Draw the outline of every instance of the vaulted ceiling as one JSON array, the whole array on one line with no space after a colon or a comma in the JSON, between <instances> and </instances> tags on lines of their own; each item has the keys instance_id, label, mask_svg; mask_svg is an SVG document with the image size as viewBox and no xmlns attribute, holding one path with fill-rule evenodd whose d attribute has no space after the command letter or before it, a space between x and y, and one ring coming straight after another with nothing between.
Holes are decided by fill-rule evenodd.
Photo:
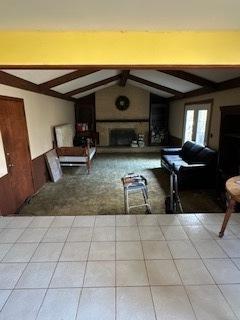
<instances>
[{"instance_id":1,"label":"vaulted ceiling","mask_svg":"<svg viewBox=\"0 0 240 320\"><path fill-rule=\"evenodd\" d=\"M80 98L107 87L115 85L125 86L127 83L134 86L139 87L167 99L172 100L196 96L206 93L240 87L240 68L223 68L217 69L210 68L206 69L194 69L172 70L168 69L158 70L153 70L147 69L141 70L95 69L88 70L58 69L8 69L0 70L0 84L10 85L11 86L75 102Z\"/></svg>"}]
</instances>

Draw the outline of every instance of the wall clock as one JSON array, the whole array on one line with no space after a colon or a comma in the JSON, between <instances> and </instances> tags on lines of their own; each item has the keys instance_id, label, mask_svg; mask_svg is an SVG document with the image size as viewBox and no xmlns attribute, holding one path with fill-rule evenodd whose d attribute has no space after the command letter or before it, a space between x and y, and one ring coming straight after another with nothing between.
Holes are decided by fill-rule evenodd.
<instances>
[{"instance_id":1,"label":"wall clock","mask_svg":"<svg viewBox=\"0 0 240 320\"><path fill-rule=\"evenodd\" d=\"M115 104L118 110L123 111L127 109L128 109L128 108L130 104L129 98L125 96L119 96L116 100Z\"/></svg>"}]
</instances>

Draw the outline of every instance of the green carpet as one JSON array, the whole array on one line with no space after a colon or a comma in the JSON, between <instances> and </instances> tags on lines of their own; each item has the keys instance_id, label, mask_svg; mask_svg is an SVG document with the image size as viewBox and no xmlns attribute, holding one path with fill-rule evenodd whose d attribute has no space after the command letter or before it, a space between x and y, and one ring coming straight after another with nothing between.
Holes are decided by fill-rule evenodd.
<instances>
[{"instance_id":1,"label":"green carpet","mask_svg":"<svg viewBox=\"0 0 240 320\"><path fill-rule=\"evenodd\" d=\"M85 167L67 167L63 169L64 173L63 178L56 183L49 182L33 197L29 204L25 205L21 210L21 214L26 215L87 215L110 214L124 214L123 188L121 181L121 177L126 174L131 172L143 174L148 179L149 198L152 209L152 213L165 213L165 198L169 191L169 174L162 168L160 168L160 154L144 154L97 154L94 160L91 174L88 175ZM214 190L188 190L180 192L183 207L185 212L221 212ZM139 203L143 198L136 194L131 196L132 204ZM144 208L135 208L130 213L144 213Z\"/></svg>"}]
</instances>

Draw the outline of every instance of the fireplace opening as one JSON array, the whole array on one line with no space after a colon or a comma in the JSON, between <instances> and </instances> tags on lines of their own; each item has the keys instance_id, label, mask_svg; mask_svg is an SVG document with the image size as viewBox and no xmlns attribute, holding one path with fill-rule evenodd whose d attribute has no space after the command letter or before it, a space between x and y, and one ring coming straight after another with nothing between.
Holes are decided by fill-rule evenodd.
<instances>
[{"instance_id":1,"label":"fireplace opening","mask_svg":"<svg viewBox=\"0 0 240 320\"><path fill-rule=\"evenodd\" d=\"M137 139L137 136L134 129L113 129L110 131L109 138L109 145L112 146L130 146L132 142L132 141Z\"/></svg>"}]
</instances>

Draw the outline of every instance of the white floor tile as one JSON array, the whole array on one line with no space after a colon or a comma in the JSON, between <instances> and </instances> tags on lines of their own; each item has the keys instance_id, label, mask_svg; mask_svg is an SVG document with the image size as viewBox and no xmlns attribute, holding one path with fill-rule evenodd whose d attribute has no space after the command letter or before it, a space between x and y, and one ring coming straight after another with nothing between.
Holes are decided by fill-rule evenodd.
<instances>
[{"instance_id":1,"label":"white floor tile","mask_svg":"<svg viewBox=\"0 0 240 320\"><path fill-rule=\"evenodd\" d=\"M12 246L12 244L0 244L0 261L2 260Z\"/></svg>"},{"instance_id":2,"label":"white floor tile","mask_svg":"<svg viewBox=\"0 0 240 320\"><path fill-rule=\"evenodd\" d=\"M204 225L205 229L208 231L212 238L218 240L219 238L219 233L221 229L221 225L211 224L206 224L208 225ZM230 229L230 223L226 230L225 230L223 239L235 239L236 237L232 231Z\"/></svg>"},{"instance_id":3,"label":"white floor tile","mask_svg":"<svg viewBox=\"0 0 240 320\"><path fill-rule=\"evenodd\" d=\"M141 240L165 240L165 239L161 230L159 226L139 226L139 231Z\"/></svg>"},{"instance_id":4,"label":"white floor tile","mask_svg":"<svg viewBox=\"0 0 240 320\"><path fill-rule=\"evenodd\" d=\"M10 290L0 290L0 312L3 307L9 296L12 291Z\"/></svg>"},{"instance_id":5,"label":"white floor tile","mask_svg":"<svg viewBox=\"0 0 240 320\"><path fill-rule=\"evenodd\" d=\"M198 225L200 226L184 226L184 230L185 230L188 236L191 240L199 240L212 239L212 237L208 231L202 226Z\"/></svg>"},{"instance_id":6,"label":"white floor tile","mask_svg":"<svg viewBox=\"0 0 240 320\"><path fill-rule=\"evenodd\" d=\"M62 261L85 261L87 260L90 244L90 242L66 242L64 246L59 260Z\"/></svg>"},{"instance_id":7,"label":"white floor tile","mask_svg":"<svg viewBox=\"0 0 240 320\"><path fill-rule=\"evenodd\" d=\"M162 214L164 215L159 215L158 222L160 225L161 226L171 226L169 225L175 226L179 226L180 224L178 217L175 215L166 215Z\"/></svg>"},{"instance_id":8,"label":"white floor tile","mask_svg":"<svg viewBox=\"0 0 240 320\"><path fill-rule=\"evenodd\" d=\"M54 219L54 216L38 216L40 217L35 217L29 225L28 227L31 228L48 228L50 226Z\"/></svg>"},{"instance_id":9,"label":"white floor tile","mask_svg":"<svg viewBox=\"0 0 240 320\"><path fill-rule=\"evenodd\" d=\"M117 287L117 320L155 320L154 310L149 287Z\"/></svg>"},{"instance_id":10,"label":"white floor tile","mask_svg":"<svg viewBox=\"0 0 240 320\"><path fill-rule=\"evenodd\" d=\"M195 312L198 320L237 320L224 298L217 286L213 285L208 285L206 286L187 286L186 289L192 305Z\"/></svg>"},{"instance_id":11,"label":"white floor tile","mask_svg":"<svg viewBox=\"0 0 240 320\"><path fill-rule=\"evenodd\" d=\"M204 262L209 271L217 284L223 284L240 283L240 271L230 259L204 259Z\"/></svg>"},{"instance_id":12,"label":"white floor tile","mask_svg":"<svg viewBox=\"0 0 240 320\"><path fill-rule=\"evenodd\" d=\"M110 227L114 227L115 225L115 216L113 215L109 216L97 216L95 222L95 227L103 227L107 226Z\"/></svg>"},{"instance_id":13,"label":"white floor tile","mask_svg":"<svg viewBox=\"0 0 240 320\"><path fill-rule=\"evenodd\" d=\"M84 287L98 287L111 286L115 286L115 262L113 261L89 261L88 263L87 261L86 275L85 273Z\"/></svg>"},{"instance_id":14,"label":"white floor tile","mask_svg":"<svg viewBox=\"0 0 240 320\"><path fill-rule=\"evenodd\" d=\"M139 226L156 226L158 225L158 221L159 215L150 214L148 215L138 215L137 218L137 222Z\"/></svg>"},{"instance_id":15,"label":"white floor tile","mask_svg":"<svg viewBox=\"0 0 240 320\"><path fill-rule=\"evenodd\" d=\"M175 241L173 240L167 242L170 249L172 255L174 259L191 259L200 258L196 250L192 244L191 241L187 240L179 240Z\"/></svg>"},{"instance_id":16,"label":"white floor tile","mask_svg":"<svg viewBox=\"0 0 240 320\"><path fill-rule=\"evenodd\" d=\"M115 241L116 236L115 235L115 227L96 227L98 228L94 228L93 235L92 241Z\"/></svg>"},{"instance_id":17,"label":"white floor tile","mask_svg":"<svg viewBox=\"0 0 240 320\"><path fill-rule=\"evenodd\" d=\"M240 271L240 258L236 259L232 259L232 260L239 269Z\"/></svg>"},{"instance_id":18,"label":"white floor tile","mask_svg":"<svg viewBox=\"0 0 240 320\"><path fill-rule=\"evenodd\" d=\"M31 260L33 262L49 262L58 261L61 251L63 247L63 243L40 243L33 256Z\"/></svg>"},{"instance_id":19,"label":"white floor tile","mask_svg":"<svg viewBox=\"0 0 240 320\"><path fill-rule=\"evenodd\" d=\"M178 272L172 260L147 260L146 262L148 275L149 277L149 281L151 285L179 285L181 284L181 280L179 276Z\"/></svg>"},{"instance_id":20,"label":"white floor tile","mask_svg":"<svg viewBox=\"0 0 240 320\"><path fill-rule=\"evenodd\" d=\"M31 223L34 218L35 217L14 217L6 227L9 228L25 228Z\"/></svg>"},{"instance_id":21,"label":"white floor tile","mask_svg":"<svg viewBox=\"0 0 240 320\"><path fill-rule=\"evenodd\" d=\"M67 240L69 242L89 241L91 241L92 238L93 228L89 227L82 227L80 228L71 228L71 229L68 235Z\"/></svg>"},{"instance_id":22,"label":"white floor tile","mask_svg":"<svg viewBox=\"0 0 240 320\"><path fill-rule=\"evenodd\" d=\"M140 241L122 241L116 243L116 259L119 260L143 260L143 255L142 246Z\"/></svg>"},{"instance_id":23,"label":"white floor tile","mask_svg":"<svg viewBox=\"0 0 240 320\"><path fill-rule=\"evenodd\" d=\"M230 231L233 232L238 238L240 235L240 224L236 224L232 225L228 224L230 225L226 228L228 229L232 230ZM225 234L224 232L224 237L226 240Z\"/></svg>"},{"instance_id":24,"label":"white floor tile","mask_svg":"<svg viewBox=\"0 0 240 320\"><path fill-rule=\"evenodd\" d=\"M83 288L80 300L79 308L78 309L77 320L115 320L115 288Z\"/></svg>"},{"instance_id":25,"label":"white floor tile","mask_svg":"<svg viewBox=\"0 0 240 320\"><path fill-rule=\"evenodd\" d=\"M188 285L212 284L214 284L214 282L210 274L204 265L202 261L203 260L197 259L192 260L190 259L184 260L178 259L180 260L175 260L176 265L179 273L182 280L183 284Z\"/></svg>"},{"instance_id":26,"label":"white floor tile","mask_svg":"<svg viewBox=\"0 0 240 320\"><path fill-rule=\"evenodd\" d=\"M26 229L2 229L4 230L0 230L0 243L15 243L20 236L24 231Z\"/></svg>"},{"instance_id":27,"label":"white floor tile","mask_svg":"<svg viewBox=\"0 0 240 320\"><path fill-rule=\"evenodd\" d=\"M188 237L184 230L182 226L162 226L161 228L163 233L166 240L181 240L188 239Z\"/></svg>"},{"instance_id":28,"label":"white floor tile","mask_svg":"<svg viewBox=\"0 0 240 320\"><path fill-rule=\"evenodd\" d=\"M82 287L84 274L85 272L86 262L58 262L57 266L51 281L50 287L54 288L73 287Z\"/></svg>"},{"instance_id":29,"label":"white floor tile","mask_svg":"<svg viewBox=\"0 0 240 320\"><path fill-rule=\"evenodd\" d=\"M16 286L16 288L20 288L24 289L31 288L47 288L49 284L55 268L56 264L57 263L50 262L48 263L29 263L23 273L18 282Z\"/></svg>"},{"instance_id":30,"label":"white floor tile","mask_svg":"<svg viewBox=\"0 0 240 320\"><path fill-rule=\"evenodd\" d=\"M221 225L223 221L224 217L224 214L216 213L218 214L210 213L208 214L196 214L197 218L205 225L206 224L217 224Z\"/></svg>"},{"instance_id":31,"label":"white floor tile","mask_svg":"<svg viewBox=\"0 0 240 320\"><path fill-rule=\"evenodd\" d=\"M192 320L196 319L190 303L186 293L182 286L157 286L152 288L152 292L157 318L159 320L165 319L174 320L174 319L179 320Z\"/></svg>"},{"instance_id":32,"label":"white floor tile","mask_svg":"<svg viewBox=\"0 0 240 320\"><path fill-rule=\"evenodd\" d=\"M59 319L68 320L74 320L77 312L78 303L80 294L80 289L71 288L69 289L50 289L48 290L41 307L38 315L37 320L55 320Z\"/></svg>"},{"instance_id":33,"label":"white floor tile","mask_svg":"<svg viewBox=\"0 0 240 320\"><path fill-rule=\"evenodd\" d=\"M59 217L55 217L54 220L51 225L51 228L69 227L71 227L75 217L73 216L57 216Z\"/></svg>"},{"instance_id":34,"label":"white floor tile","mask_svg":"<svg viewBox=\"0 0 240 320\"><path fill-rule=\"evenodd\" d=\"M117 286L139 286L148 285L148 281L146 269L144 261L138 261L134 260L136 261L116 261L116 276Z\"/></svg>"},{"instance_id":35,"label":"white floor tile","mask_svg":"<svg viewBox=\"0 0 240 320\"><path fill-rule=\"evenodd\" d=\"M0 228L4 228L15 218L11 217L5 217L1 216L0 219Z\"/></svg>"},{"instance_id":36,"label":"white floor tile","mask_svg":"<svg viewBox=\"0 0 240 320\"><path fill-rule=\"evenodd\" d=\"M133 241L140 240L140 236L139 233L138 228L133 226L134 227L116 227L116 240L119 241Z\"/></svg>"},{"instance_id":37,"label":"white floor tile","mask_svg":"<svg viewBox=\"0 0 240 320\"><path fill-rule=\"evenodd\" d=\"M144 256L145 259L171 259L172 257L166 241L142 241Z\"/></svg>"},{"instance_id":38,"label":"white floor tile","mask_svg":"<svg viewBox=\"0 0 240 320\"><path fill-rule=\"evenodd\" d=\"M72 227L93 227L95 222L95 216L76 216L73 223Z\"/></svg>"},{"instance_id":39,"label":"white floor tile","mask_svg":"<svg viewBox=\"0 0 240 320\"><path fill-rule=\"evenodd\" d=\"M240 298L239 300L240 294L240 284L236 284L230 285L221 285L219 286L224 296L228 302L232 309L238 317L240 320Z\"/></svg>"},{"instance_id":40,"label":"white floor tile","mask_svg":"<svg viewBox=\"0 0 240 320\"><path fill-rule=\"evenodd\" d=\"M65 242L65 241L70 230L70 228L64 228L60 227L62 228L49 228L45 235L44 236L42 240L42 242Z\"/></svg>"},{"instance_id":41,"label":"white floor tile","mask_svg":"<svg viewBox=\"0 0 240 320\"><path fill-rule=\"evenodd\" d=\"M119 215L117 216L116 217L116 226L136 226L137 224L137 220L135 215Z\"/></svg>"},{"instance_id":42,"label":"white floor tile","mask_svg":"<svg viewBox=\"0 0 240 320\"><path fill-rule=\"evenodd\" d=\"M17 243L13 245L13 246L8 252L5 256L3 260L5 262L29 262L36 249L38 245L38 243Z\"/></svg>"},{"instance_id":43,"label":"white floor tile","mask_svg":"<svg viewBox=\"0 0 240 320\"><path fill-rule=\"evenodd\" d=\"M226 254L217 243L215 240L196 240L198 241L194 241L194 245L198 252L202 259L203 258L226 258L228 257Z\"/></svg>"},{"instance_id":44,"label":"white floor tile","mask_svg":"<svg viewBox=\"0 0 240 320\"><path fill-rule=\"evenodd\" d=\"M30 290L14 290L10 296L8 300L0 314L0 320L32 320L36 318L39 309L41 305L46 289L32 289Z\"/></svg>"},{"instance_id":45,"label":"white floor tile","mask_svg":"<svg viewBox=\"0 0 240 320\"><path fill-rule=\"evenodd\" d=\"M222 239L217 241L218 243L228 255L229 256L232 258L240 258L240 239L230 240L226 240Z\"/></svg>"},{"instance_id":46,"label":"white floor tile","mask_svg":"<svg viewBox=\"0 0 240 320\"><path fill-rule=\"evenodd\" d=\"M91 243L89 255L88 260L115 260L115 242L103 242L99 241L101 242L93 242Z\"/></svg>"},{"instance_id":47,"label":"white floor tile","mask_svg":"<svg viewBox=\"0 0 240 320\"><path fill-rule=\"evenodd\" d=\"M185 226L190 225L190 226L193 225L201 225L201 223L198 218L194 215L196 214L179 214L178 217L178 219L181 225L187 225Z\"/></svg>"},{"instance_id":48,"label":"white floor tile","mask_svg":"<svg viewBox=\"0 0 240 320\"><path fill-rule=\"evenodd\" d=\"M23 271L26 266L26 263L0 263L0 289L13 289L21 275Z\"/></svg>"},{"instance_id":49,"label":"white floor tile","mask_svg":"<svg viewBox=\"0 0 240 320\"><path fill-rule=\"evenodd\" d=\"M27 228L25 230L17 241L18 242L29 242L27 243L36 242L40 242L42 239L47 230L46 228Z\"/></svg>"}]
</instances>

